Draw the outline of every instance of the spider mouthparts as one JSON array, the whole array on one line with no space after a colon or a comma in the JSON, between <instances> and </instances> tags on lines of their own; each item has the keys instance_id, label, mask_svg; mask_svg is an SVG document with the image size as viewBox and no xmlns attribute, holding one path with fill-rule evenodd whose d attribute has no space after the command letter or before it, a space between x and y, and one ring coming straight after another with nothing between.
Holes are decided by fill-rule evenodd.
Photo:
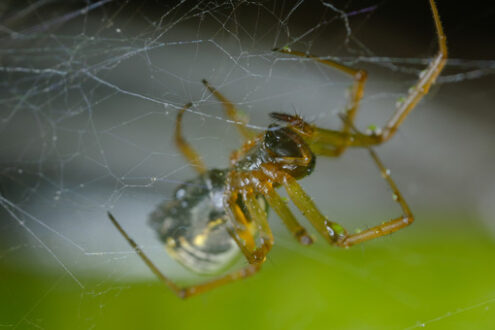
<instances>
[{"instance_id":1,"label":"spider mouthparts","mask_svg":"<svg viewBox=\"0 0 495 330\"><path fill-rule=\"evenodd\" d=\"M272 118L277 120L286 122L290 122L294 120L294 117L291 115L283 113L272 112L268 115Z\"/></svg>"}]
</instances>

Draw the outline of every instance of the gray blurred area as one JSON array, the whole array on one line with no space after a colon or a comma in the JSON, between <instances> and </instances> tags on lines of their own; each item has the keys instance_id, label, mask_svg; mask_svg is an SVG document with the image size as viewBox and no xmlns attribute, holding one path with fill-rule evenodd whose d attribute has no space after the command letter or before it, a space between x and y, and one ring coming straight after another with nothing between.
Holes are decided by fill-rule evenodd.
<instances>
[{"instance_id":1,"label":"gray blurred area","mask_svg":"<svg viewBox=\"0 0 495 330\"><path fill-rule=\"evenodd\" d=\"M182 275L181 267L170 261L146 220L158 203L171 198L175 186L196 175L172 143L176 113L187 101L195 104L184 116L184 134L211 167L227 167L229 153L243 143L233 123L227 119L219 102L208 93L200 82L205 77L248 116L253 128L262 132L269 124L270 111L297 113L321 127L340 127L338 113L344 109L351 78L310 61L271 52L274 47L283 46L332 58L368 71L369 78L356 125L363 131L370 125L382 125L392 113L396 102L413 85L437 47L427 1L417 2L399 16L392 2L336 2L333 7L303 2L300 6L281 2L243 3L200 2L179 5L96 2L90 8L83 2L38 1L24 4L8 2L1 5L0 94L0 236L0 263L72 275L78 282L83 276L135 277L152 276L105 216L110 209L123 226L158 264L166 264L171 274ZM460 22L453 4L443 12L439 4L451 48L451 59L438 83L406 120L396 136L389 143L376 148L416 215L417 223L437 218L441 221L463 216L495 233L495 148L495 75L495 44L486 27L473 26L471 15ZM351 228L372 226L401 212L365 150L351 150L339 159L318 158L315 174L300 182L324 213ZM282 246L291 239L274 214L270 217Z\"/></svg>"}]
</instances>

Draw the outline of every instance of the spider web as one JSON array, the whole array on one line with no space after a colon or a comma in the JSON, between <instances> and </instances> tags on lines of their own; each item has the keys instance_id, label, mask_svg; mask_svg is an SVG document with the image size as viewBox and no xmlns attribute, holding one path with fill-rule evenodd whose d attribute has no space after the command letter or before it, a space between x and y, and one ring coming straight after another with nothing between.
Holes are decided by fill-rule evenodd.
<instances>
[{"instance_id":1,"label":"spider web","mask_svg":"<svg viewBox=\"0 0 495 330\"><path fill-rule=\"evenodd\" d=\"M233 121L225 116L221 104L206 91L200 80L205 78L239 107L252 129L262 132L269 125L268 112L296 112L322 127L339 128L339 114L346 106L346 92L353 81L348 77L305 59L291 57L271 51L275 47L286 46L368 70L370 77L357 122L360 129L386 122L396 103L415 82L437 48L432 24L405 40L402 31L390 34L390 26L380 26L376 17L389 4L375 1L307 2L250 2L212 1L142 2L38 0L20 4L13 1L1 4L0 95L0 197L2 238L0 260L6 266L71 278L86 294L88 278L104 278L110 282L153 278L105 217L109 209L144 250L174 278L193 277L163 255L163 247L146 223L149 214L159 203L171 198L174 187L195 175L194 170L171 143L177 113L187 101L194 104L186 113L183 124L185 135L212 169L226 167L230 151L242 144ZM460 110L478 97L488 104L494 98L485 86L492 81L495 64L493 60L453 58L438 83L454 95L459 89L475 91L469 99L450 103L436 87L432 93L438 100L428 98L416 110L393 142L379 150L410 202L426 212L447 209L449 214L460 212L483 215L486 228L494 229L492 198L495 193L494 173L477 179L460 172L489 173L495 157L486 142L494 139L493 117L482 104L475 114ZM317 171L302 183L325 215L344 220L348 229L369 227L399 212L371 161L363 151L351 151L341 160L318 160ZM313 252L302 251L272 216L280 247L326 264L330 259ZM461 312L493 303L492 299L479 297L469 306L460 304ZM349 264L341 266L354 276L360 273ZM437 323L451 315L443 314L431 320ZM462 152L457 164L449 158ZM456 136L454 144L444 136ZM444 167L447 158L454 165ZM456 132L466 132L462 140Z\"/></svg>"}]
</instances>

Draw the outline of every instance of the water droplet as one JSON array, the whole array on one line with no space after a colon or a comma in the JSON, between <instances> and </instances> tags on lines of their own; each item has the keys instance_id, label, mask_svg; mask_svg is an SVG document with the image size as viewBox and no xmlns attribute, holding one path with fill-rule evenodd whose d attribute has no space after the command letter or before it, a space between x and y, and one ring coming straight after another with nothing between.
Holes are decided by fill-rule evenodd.
<instances>
[{"instance_id":1,"label":"water droplet","mask_svg":"<svg viewBox=\"0 0 495 330\"><path fill-rule=\"evenodd\" d=\"M176 193L176 198L180 199L180 198L184 197L186 193L185 189L179 189Z\"/></svg>"},{"instance_id":2,"label":"water droplet","mask_svg":"<svg viewBox=\"0 0 495 330\"><path fill-rule=\"evenodd\" d=\"M118 33L121 33L121 29L120 28L116 28L116 30L114 30Z\"/></svg>"}]
</instances>

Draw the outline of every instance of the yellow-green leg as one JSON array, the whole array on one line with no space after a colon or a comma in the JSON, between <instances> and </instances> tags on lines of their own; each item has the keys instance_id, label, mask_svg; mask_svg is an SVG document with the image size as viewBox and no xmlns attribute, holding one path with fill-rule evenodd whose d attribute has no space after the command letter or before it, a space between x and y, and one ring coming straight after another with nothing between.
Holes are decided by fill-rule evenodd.
<instances>
[{"instance_id":1,"label":"yellow-green leg","mask_svg":"<svg viewBox=\"0 0 495 330\"><path fill-rule=\"evenodd\" d=\"M274 49L274 51L314 60L318 62L331 67L353 77L354 81L351 90L346 108L346 116L352 123L356 115L359 105L364 93L364 89L367 76L366 71L361 69L355 69L345 65L329 59L322 59L316 56L298 51L291 50L290 48L284 47L286 48ZM333 148L333 156L339 156L347 147L346 142L338 145ZM349 133L351 129L348 123L344 123L341 132L345 135Z\"/></svg>"},{"instance_id":2,"label":"yellow-green leg","mask_svg":"<svg viewBox=\"0 0 495 330\"><path fill-rule=\"evenodd\" d=\"M266 212L260 206L253 187L249 186L242 186L239 184L241 176L236 172L232 172L227 180L227 185L228 189L224 198L224 203L232 221L233 231L231 234L247 260L251 264L262 264L265 260L266 256L273 246L274 238L268 223ZM238 199L241 195L242 200L248 211L248 215L245 214L239 206ZM254 241L254 236L258 232L261 243L259 247L255 246ZM256 227L254 233L251 229L248 219L252 221Z\"/></svg>"},{"instance_id":3,"label":"yellow-green leg","mask_svg":"<svg viewBox=\"0 0 495 330\"><path fill-rule=\"evenodd\" d=\"M438 43L438 52L428 66L422 73L418 81L409 91L406 97L397 104L395 112L381 129L377 129L369 135L358 133L352 133L350 128L352 124L363 92L366 75L363 75L360 70L355 70L333 61L320 59L314 56L286 49L280 49L281 52L314 59L319 62L338 69L355 77L355 81L348 108L346 112L347 122L345 122L342 130L330 130L317 127L308 124L305 139L315 154L330 156L337 156L348 147L365 147L380 144L390 139L396 132L401 124L418 103L427 93L438 77L446 63L448 54L445 35L442 26L436 5L435 0L429 0L437 35Z\"/></svg>"},{"instance_id":4,"label":"yellow-green leg","mask_svg":"<svg viewBox=\"0 0 495 330\"><path fill-rule=\"evenodd\" d=\"M271 208L278 214L280 218L293 236L303 245L309 245L313 243L313 240L305 228L300 224L287 206L285 201L281 198L272 185L269 177L260 170L255 170L238 174L238 182L248 181L253 182L252 187L254 191L263 195ZM263 221L267 227L268 222Z\"/></svg>"},{"instance_id":5,"label":"yellow-green leg","mask_svg":"<svg viewBox=\"0 0 495 330\"><path fill-rule=\"evenodd\" d=\"M261 264L251 264L243 268L207 282L191 286L181 287L173 282L173 281L163 274L134 241L124 230L110 212L108 216L117 229L152 272L169 288L180 298L185 299L208 291L218 287L250 276L256 273L261 268Z\"/></svg>"},{"instance_id":6,"label":"yellow-green leg","mask_svg":"<svg viewBox=\"0 0 495 330\"><path fill-rule=\"evenodd\" d=\"M315 204L294 178L270 164L262 165L262 169L265 174L273 179L278 183L284 186L287 191L290 198L301 212L310 222L313 226L330 244L342 247L347 247L392 233L409 225L415 220L408 206L390 175L374 151L370 147L369 151L373 159L379 168L382 175L386 180L393 192L394 200L399 203L403 212L402 216L383 223L382 224L356 234L349 234L341 225L326 218L317 208Z\"/></svg>"},{"instance_id":7,"label":"yellow-green leg","mask_svg":"<svg viewBox=\"0 0 495 330\"><path fill-rule=\"evenodd\" d=\"M247 127L248 121L244 118L240 116L238 111L231 101L225 97L212 86L211 86L207 80L203 79L202 82L205 86L222 104L225 110L227 115L236 125L240 133L245 139L249 140L253 138L258 134L253 130Z\"/></svg>"},{"instance_id":8,"label":"yellow-green leg","mask_svg":"<svg viewBox=\"0 0 495 330\"><path fill-rule=\"evenodd\" d=\"M182 134L182 120L184 112L192 106L192 104L188 103L179 111L176 119L175 132L175 143L184 156L197 172L201 174L207 171L207 169L202 160L200 156L185 139Z\"/></svg>"}]
</instances>

